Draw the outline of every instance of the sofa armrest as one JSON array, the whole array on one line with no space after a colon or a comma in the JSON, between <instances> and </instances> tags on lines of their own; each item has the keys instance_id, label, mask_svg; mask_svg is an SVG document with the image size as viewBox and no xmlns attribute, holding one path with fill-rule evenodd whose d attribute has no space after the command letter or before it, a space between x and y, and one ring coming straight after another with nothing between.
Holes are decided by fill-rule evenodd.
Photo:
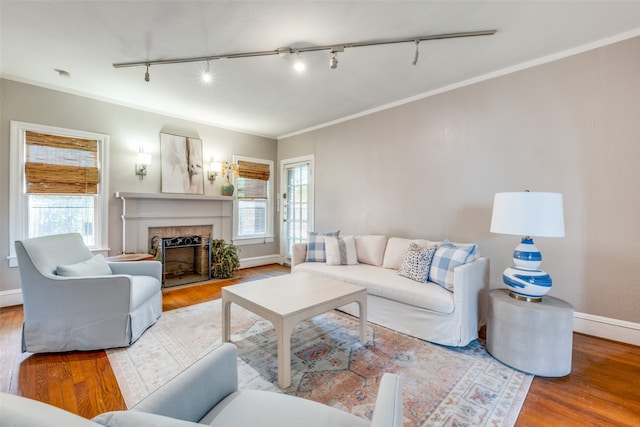
<instances>
[{"instance_id":1,"label":"sofa armrest","mask_svg":"<svg viewBox=\"0 0 640 427\"><path fill-rule=\"evenodd\" d=\"M224 343L194 363L168 382L156 390L130 410L147 412L193 422L198 422L225 397L238 390L237 357L237 351L235 345L228 343Z\"/></svg>"},{"instance_id":2,"label":"sofa armrest","mask_svg":"<svg viewBox=\"0 0 640 427\"><path fill-rule=\"evenodd\" d=\"M125 274L135 276L150 276L155 278L162 282L162 263L158 261L137 261L133 262L108 262L113 274Z\"/></svg>"},{"instance_id":3,"label":"sofa armrest","mask_svg":"<svg viewBox=\"0 0 640 427\"><path fill-rule=\"evenodd\" d=\"M403 412L402 395L400 377L395 374L385 373L382 377L377 396L373 415L370 426L373 427L401 427L403 424Z\"/></svg>"},{"instance_id":4,"label":"sofa armrest","mask_svg":"<svg viewBox=\"0 0 640 427\"><path fill-rule=\"evenodd\" d=\"M306 258L307 247L307 243L294 243L292 248L291 269L297 265L305 262Z\"/></svg>"},{"instance_id":5,"label":"sofa armrest","mask_svg":"<svg viewBox=\"0 0 640 427\"><path fill-rule=\"evenodd\" d=\"M457 267L454 270L454 296L455 310L458 314L463 319L460 323L462 341L459 345L463 346L478 336L478 329L484 318L486 302L486 294L489 288L489 259L485 257L478 257L472 261Z\"/></svg>"}]
</instances>

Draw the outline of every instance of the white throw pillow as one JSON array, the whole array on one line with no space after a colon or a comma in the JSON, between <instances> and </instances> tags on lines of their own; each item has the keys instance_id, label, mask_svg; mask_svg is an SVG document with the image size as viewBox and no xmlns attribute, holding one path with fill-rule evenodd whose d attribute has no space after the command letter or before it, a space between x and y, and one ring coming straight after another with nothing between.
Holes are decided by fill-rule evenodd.
<instances>
[{"instance_id":1,"label":"white throw pillow","mask_svg":"<svg viewBox=\"0 0 640 427\"><path fill-rule=\"evenodd\" d=\"M383 267L385 268L399 270L402 264L404 258L411 245L415 243L421 248L429 248L437 245L438 242L422 239L415 239L413 240L404 238L390 237L388 241L384 256Z\"/></svg>"},{"instance_id":2,"label":"white throw pillow","mask_svg":"<svg viewBox=\"0 0 640 427\"><path fill-rule=\"evenodd\" d=\"M325 239L326 263L328 265L353 265L358 264L357 254L354 236L332 237L327 236Z\"/></svg>"},{"instance_id":3,"label":"white throw pillow","mask_svg":"<svg viewBox=\"0 0 640 427\"><path fill-rule=\"evenodd\" d=\"M66 265L57 265L56 274L60 276L72 277L91 276L95 276L112 275L112 272L107 261L105 259L103 255L99 254L94 256L94 257L79 263Z\"/></svg>"},{"instance_id":4,"label":"white throw pillow","mask_svg":"<svg viewBox=\"0 0 640 427\"><path fill-rule=\"evenodd\" d=\"M367 264L377 266L382 266L385 249L387 242L387 238L383 235L367 235L363 236L356 236L355 238L357 255L359 263Z\"/></svg>"}]
</instances>

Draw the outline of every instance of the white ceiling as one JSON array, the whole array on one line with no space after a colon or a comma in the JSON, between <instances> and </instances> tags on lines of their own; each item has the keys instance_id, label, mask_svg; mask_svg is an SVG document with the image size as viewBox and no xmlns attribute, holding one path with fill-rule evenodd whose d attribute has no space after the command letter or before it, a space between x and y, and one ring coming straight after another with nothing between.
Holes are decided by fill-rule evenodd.
<instances>
[{"instance_id":1,"label":"white ceiling","mask_svg":"<svg viewBox=\"0 0 640 427\"><path fill-rule=\"evenodd\" d=\"M2 77L245 132L272 137L279 137L410 99L521 64L603 43L603 39L620 39L640 34L640 1L214 1L0 1L0 71ZM206 63L151 66L149 83L144 81L144 67L115 69L112 63L218 55L239 52L326 45L491 29L499 31L492 36L421 42L418 66L412 65L415 46L411 43L348 49L338 55L338 69L330 69L328 51L305 53L307 70L300 75L293 70L293 57L270 56L241 59L225 59L211 62L215 83L204 87L198 76ZM60 77L54 69L68 70L70 78Z\"/></svg>"}]
</instances>

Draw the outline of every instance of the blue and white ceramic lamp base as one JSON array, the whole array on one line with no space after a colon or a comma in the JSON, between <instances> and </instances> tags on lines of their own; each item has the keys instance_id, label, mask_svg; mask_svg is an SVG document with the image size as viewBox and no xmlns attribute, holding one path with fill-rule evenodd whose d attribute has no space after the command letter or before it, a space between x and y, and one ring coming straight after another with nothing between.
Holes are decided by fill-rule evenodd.
<instances>
[{"instance_id":1,"label":"blue and white ceramic lamp base","mask_svg":"<svg viewBox=\"0 0 640 427\"><path fill-rule=\"evenodd\" d=\"M552 285L552 281L549 275L544 271L538 269L542 261L541 253L534 244L532 238L528 237L524 237L521 242L516 248L513 255L513 260L516 266L507 268L503 274L503 281L511 291L511 295L515 298L533 302L537 302L541 301L542 297L548 293Z\"/></svg>"}]
</instances>

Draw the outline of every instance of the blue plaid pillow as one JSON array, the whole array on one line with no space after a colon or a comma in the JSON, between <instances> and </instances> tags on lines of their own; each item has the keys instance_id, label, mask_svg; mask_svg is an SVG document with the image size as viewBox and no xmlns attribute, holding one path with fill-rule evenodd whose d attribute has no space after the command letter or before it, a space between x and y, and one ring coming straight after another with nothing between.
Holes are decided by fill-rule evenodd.
<instances>
[{"instance_id":1,"label":"blue plaid pillow","mask_svg":"<svg viewBox=\"0 0 640 427\"><path fill-rule=\"evenodd\" d=\"M471 260L475 257L476 248L476 244L464 245L457 245L445 240L438 247L432 260L429 272L429 280L438 284L448 290L453 291L454 268Z\"/></svg>"},{"instance_id":2,"label":"blue plaid pillow","mask_svg":"<svg viewBox=\"0 0 640 427\"><path fill-rule=\"evenodd\" d=\"M306 262L326 262L325 247L325 237L339 237L339 230L335 232L320 233L316 232L309 232L307 241L307 245Z\"/></svg>"}]
</instances>

